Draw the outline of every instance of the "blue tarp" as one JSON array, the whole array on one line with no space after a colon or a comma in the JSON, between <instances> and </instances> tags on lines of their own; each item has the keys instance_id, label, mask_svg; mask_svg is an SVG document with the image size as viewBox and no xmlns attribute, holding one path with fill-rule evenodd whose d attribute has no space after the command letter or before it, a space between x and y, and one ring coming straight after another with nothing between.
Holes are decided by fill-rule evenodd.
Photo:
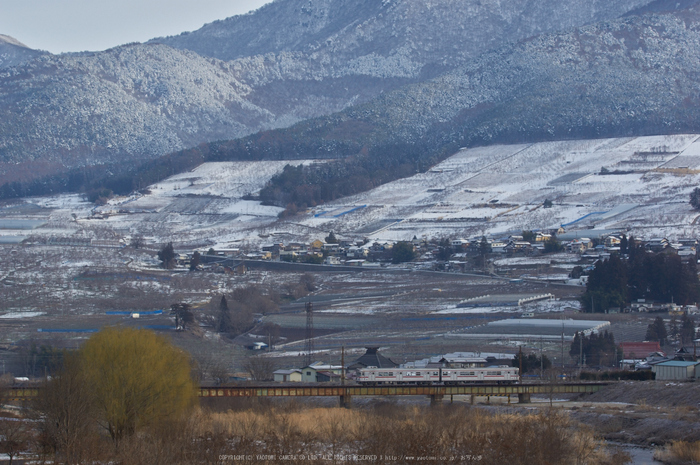
<instances>
[{"instance_id":1,"label":"blue tarp","mask_svg":"<svg viewBox=\"0 0 700 465\"><path fill-rule=\"evenodd\" d=\"M128 316L132 314L133 313L137 313L140 315L159 315L163 313L163 310L155 310L151 311L134 311L136 312L128 311L106 311L105 314L108 315L119 315Z\"/></svg>"},{"instance_id":2,"label":"blue tarp","mask_svg":"<svg viewBox=\"0 0 700 465\"><path fill-rule=\"evenodd\" d=\"M94 333L99 331L99 329L44 329L40 328L36 330L38 331L36 332L56 333Z\"/></svg>"}]
</instances>

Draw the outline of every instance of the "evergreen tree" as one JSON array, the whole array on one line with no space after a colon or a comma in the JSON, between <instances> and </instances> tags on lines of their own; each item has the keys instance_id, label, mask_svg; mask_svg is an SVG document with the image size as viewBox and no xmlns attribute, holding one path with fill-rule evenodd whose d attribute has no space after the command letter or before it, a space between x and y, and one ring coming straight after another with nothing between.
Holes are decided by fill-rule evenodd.
<instances>
[{"instance_id":1,"label":"evergreen tree","mask_svg":"<svg viewBox=\"0 0 700 465\"><path fill-rule=\"evenodd\" d=\"M491 252L491 247L486 237L482 235L482 237L479 244L479 252L482 257L486 255Z\"/></svg>"},{"instance_id":2,"label":"evergreen tree","mask_svg":"<svg viewBox=\"0 0 700 465\"><path fill-rule=\"evenodd\" d=\"M521 375L525 373L536 371L551 369L552 364L548 357L543 354L539 357L536 355L531 353L522 357L522 370ZM521 364L520 358L520 354L516 354L512 362L513 367L519 368Z\"/></svg>"},{"instance_id":3,"label":"evergreen tree","mask_svg":"<svg viewBox=\"0 0 700 465\"><path fill-rule=\"evenodd\" d=\"M674 340L678 337L679 333L679 328L678 321L675 314L670 316L672 317L671 318L669 324L669 332L670 338Z\"/></svg>"},{"instance_id":4,"label":"evergreen tree","mask_svg":"<svg viewBox=\"0 0 700 465\"><path fill-rule=\"evenodd\" d=\"M650 341L658 341L662 347L667 344L667 332L665 324L662 318L660 317L656 317L654 321L648 325L647 331L645 336L645 340Z\"/></svg>"},{"instance_id":5,"label":"evergreen tree","mask_svg":"<svg viewBox=\"0 0 700 465\"><path fill-rule=\"evenodd\" d=\"M171 310L170 314L175 316L175 323L176 329L185 331L187 324L194 322L194 315L191 310L191 306L186 303L177 303L171 305Z\"/></svg>"},{"instance_id":6,"label":"evergreen tree","mask_svg":"<svg viewBox=\"0 0 700 465\"><path fill-rule=\"evenodd\" d=\"M592 366L613 366L622 356L621 350L615 343L613 334L605 330L602 334L592 333L588 336L577 332L570 347L569 355L575 360L577 364ZM583 356L582 360L579 355Z\"/></svg>"},{"instance_id":7,"label":"evergreen tree","mask_svg":"<svg viewBox=\"0 0 700 465\"><path fill-rule=\"evenodd\" d=\"M160 260L161 260L163 268L168 269L174 268L175 264L175 259L176 255L173 247L172 242L170 242L160 250L157 255Z\"/></svg>"},{"instance_id":8,"label":"evergreen tree","mask_svg":"<svg viewBox=\"0 0 700 465\"><path fill-rule=\"evenodd\" d=\"M690 195L690 203L693 208L697 210L700 209L700 188L695 187L697 188L694 188Z\"/></svg>"},{"instance_id":9,"label":"evergreen tree","mask_svg":"<svg viewBox=\"0 0 700 465\"><path fill-rule=\"evenodd\" d=\"M620 245L620 253L623 255L627 255L629 250L629 243L627 237L623 234L621 238Z\"/></svg>"},{"instance_id":10,"label":"evergreen tree","mask_svg":"<svg viewBox=\"0 0 700 465\"><path fill-rule=\"evenodd\" d=\"M533 231L529 230L523 230L521 234L523 238L524 241L533 243L536 239L536 235Z\"/></svg>"},{"instance_id":11,"label":"evergreen tree","mask_svg":"<svg viewBox=\"0 0 700 465\"><path fill-rule=\"evenodd\" d=\"M392 252L392 263L396 264L398 263L409 262L415 258L413 243L404 241L400 241L393 245Z\"/></svg>"},{"instance_id":12,"label":"evergreen tree","mask_svg":"<svg viewBox=\"0 0 700 465\"><path fill-rule=\"evenodd\" d=\"M613 255L607 260L597 262L594 269L590 273L586 291L581 297L581 303L584 311L589 312L604 313L611 307L622 307L628 302L627 275L627 267L617 255Z\"/></svg>"},{"instance_id":13,"label":"evergreen tree","mask_svg":"<svg viewBox=\"0 0 700 465\"><path fill-rule=\"evenodd\" d=\"M439 245L437 257L438 260L445 261L449 260L452 254L452 248L449 239L444 238L440 240Z\"/></svg>"},{"instance_id":14,"label":"evergreen tree","mask_svg":"<svg viewBox=\"0 0 700 465\"><path fill-rule=\"evenodd\" d=\"M695 326L693 322L688 316L685 312L681 318L681 324L679 330L679 335L681 346L689 345L692 344L696 336L695 333Z\"/></svg>"},{"instance_id":15,"label":"evergreen tree","mask_svg":"<svg viewBox=\"0 0 700 465\"><path fill-rule=\"evenodd\" d=\"M233 328L232 320L231 315L225 295L223 295L220 301L217 322L217 328L218 332L222 333L226 333L230 332Z\"/></svg>"},{"instance_id":16,"label":"evergreen tree","mask_svg":"<svg viewBox=\"0 0 700 465\"><path fill-rule=\"evenodd\" d=\"M577 365L583 365L583 357L582 359L583 351L583 341L585 336L578 332L576 332L573 340L570 347L569 353L570 357L574 360Z\"/></svg>"},{"instance_id":17,"label":"evergreen tree","mask_svg":"<svg viewBox=\"0 0 700 465\"><path fill-rule=\"evenodd\" d=\"M546 241L545 240L544 248L544 252L547 253L553 253L560 252L563 248L563 247L560 241L553 235L551 238Z\"/></svg>"},{"instance_id":18,"label":"evergreen tree","mask_svg":"<svg viewBox=\"0 0 700 465\"><path fill-rule=\"evenodd\" d=\"M201 256L199 252L195 251L193 254L190 264L190 271L196 271L201 262Z\"/></svg>"},{"instance_id":19,"label":"evergreen tree","mask_svg":"<svg viewBox=\"0 0 700 465\"><path fill-rule=\"evenodd\" d=\"M333 231L332 230L326 238L325 237L325 242L328 244L335 244L339 243L339 241L336 237Z\"/></svg>"}]
</instances>

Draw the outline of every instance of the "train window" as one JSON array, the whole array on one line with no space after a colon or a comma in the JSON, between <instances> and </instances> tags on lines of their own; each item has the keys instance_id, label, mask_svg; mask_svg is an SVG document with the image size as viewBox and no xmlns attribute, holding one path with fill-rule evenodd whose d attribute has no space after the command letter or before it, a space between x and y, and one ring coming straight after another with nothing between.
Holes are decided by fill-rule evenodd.
<instances>
[{"instance_id":1,"label":"train window","mask_svg":"<svg viewBox=\"0 0 700 465\"><path fill-rule=\"evenodd\" d=\"M487 371L486 374L488 376L500 376L501 374L501 372L499 371Z\"/></svg>"},{"instance_id":2,"label":"train window","mask_svg":"<svg viewBox=\"0 0 700 465\"><path fill-rule=\"evenodd\" d=\"M439 376L439 372L432 372L432 376Z\"/></svg>"},{"instance_id":3,"label":"train window","mask_svg":"<svg viewBox=\"0 0 700 465\"><path fill-rule=\"evenodd\" d=\"M469 371L467 372L461 372L460 371L459 376L475 376L475 372L473 371Z\"/></svg>"}]
</instances>

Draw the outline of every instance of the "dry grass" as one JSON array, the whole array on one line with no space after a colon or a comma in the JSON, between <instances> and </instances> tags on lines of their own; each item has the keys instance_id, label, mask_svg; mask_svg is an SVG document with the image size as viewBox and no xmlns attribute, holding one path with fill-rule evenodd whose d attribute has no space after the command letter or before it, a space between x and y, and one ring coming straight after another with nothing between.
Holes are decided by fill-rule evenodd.
<instances>
[{"instance_id":1,"label":"dry grass","mask_svg":"<svg viewBox=\"0 0 700 465\"><path fill-rule=\"evenodd\" d=\"M691 442L681 441L675 441L661 449L656 451L654 455L655 460L657 460L669 465L693 464L700 463L700 441Z\"/></svg>"},{"instance_id":2,"label":"dry grass","mask_svg":"<svg viewBox=\"0 0 700 465\"><path fill-rule=\"evenodd\" d=\"M68 460L62 450L47 451L42 458L55 463L112 463L116 465L169 465L234 463L238 465L259 464L297 463L301 465L346 463L350 461L374 464L392 463L397 465L424 461L432 464L461 463L524 465L528 464L615 465L629 463L629 456L610 450L594 433L593 429L572 421L569 416L553 408L536 413L496 413L461 405L448 405L437 407L403 406L383 402L362 409L320 408L297 403L279 404L261 403L247 409L213 412L200 409L184 419L156 425L126 438L116 448L106 435L92 435L94 446Z\"/></svg>"},{"instance_id":3,"label":"dry grass","mask_svg":"<svg viewBox=\"0 0 700 465\"><path fill-rule=\"evenodd\" d=\"M381 405L373 410L348 410L333 408L313 408L294 411L274 409L202 414L197 426L199 436L228 438L221 443L226 444L224 455L234 455L247 457L274 456L274 460L254 460L249 463L280 463L280 457L304 455L313 457L312 463L339 463L345 455L355 454L367 457L369 463L386 463L386 457L396 458L393 463L408 463L414 461L409 457L422 458L432 463L527 464L620 464L628 462L629 456L607 450L590 429L573 423L567 415L554 411L528 415L512 414L494 414L466 407L425 408L417 407L401 407Z\"/></svg>"}]
</instances>

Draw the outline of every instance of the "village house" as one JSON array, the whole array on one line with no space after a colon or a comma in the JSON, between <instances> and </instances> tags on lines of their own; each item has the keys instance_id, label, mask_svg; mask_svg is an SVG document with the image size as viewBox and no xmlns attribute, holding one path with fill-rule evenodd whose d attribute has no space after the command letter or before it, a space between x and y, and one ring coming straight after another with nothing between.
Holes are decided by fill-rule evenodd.
<instances>
[{"instance_id":1,"label":"village house","mask_svg":"<svg viewBox=\"0 0 700 465\"><path fill-rule=\"evenodd\" d=\"M526 241L513 241L511 240L505 248L506 253L515 253L519 252L524 253L530 252L532 249L532 244Z\"/></svg>"},{"instance_id":2,"label":"village house","mask_svg":"<svg viewBox=\"0 0 700 465\"><path fill-rule=\"evenodd\" d=\"M277 370L273 373L274 381L277 382L302 382L302 370L298 369L281 369Z\"/></svg>"},{"instance_id":3,"label":"village house","mask_svg":"<svg viewBox=\"0 0 700 465\"><path fill-rule=\"evenodd\" d=\"M610 235L609 235L605 238L604 243L605 248L619 247L622 240L622 236L617 234L612 234Z\"/></svg>"},{"instance_id":4,"label":"village house","mask_svg":"<svg viewBox=\"0 0 700 465\"><path fill-rule=\"evenodd\" d=\"M582 254L587 250L593 247L593 241L588 238L578 238L569 242L566 246L567 251L570 253L575 253Z\"/></svg>"},{"instance_id":5,"label":"village house","mask_svg":"<svg viewBox=\"0 0 700 465\"><path fill-rule=\"evenodd\" d=\"M507 243L503 241L499 240L496 240L491 243L491 252L494 253L505 253L506 250L505 250Z\"/></svg>"},{"instance_id":6,"label":"village house","mask_svg":"<svg viewBox=\"0 0 700 465\"><path fill-rule=\"evenodd\" d=\"M352 372L359 369L371 367L384 368L393 368L399 366L396 363L380 354L377 347L368 348L362 356L347 366L347 371Z\"/></svg>"},{"instance_id":7,"label":"village house","mask_svg":"<svg viewBox=\"0 0 700 465\"><path fill-rule=\"evenodd\" d=\"M670 246L669 241L665 238L653 238L645 243L645 247L648 251L656 253L660 252Z\"/></svg>"},{"instance_id":8,"label":"village house","mask_svg":"<svg viewBox=\"0 0 700 465\"><path fill-rule=\"evenodd\" d=\"M451 241L451 247L456 251L464 249L469 245L469 241L468 241L464 239L455 239Z\"/></svg>"},{"instance_id":9,"label":"village house","mask_svg":"<svg viewBox=\"0 0 700 465\"><path fill-rule=\"evenodd\" d=\"M297 259L300 255L299 250L283 250L285 251L280 251L279 255L279 259L285 261L293 261Z\"/></svg>"},{"instance_id":10,"label":"village house","mask_svg":"<svg viewBox=\"0 0 700 465\"><path fill-rule=\"evenodd\" d=\"M647 341L643 342L624 342L619 345L622 350L624 359L637 360L641 360L645 359L650 355L659 353L663 355L660 345L658 341L651 342Z\"/></svg>"},{"instance_id":11,"label":"village house","mask_svg":"<svg viewBox=\"0 0 700 465\"><path fill-rule=\"evenodd\" d=\"M224 268L226 273L231 274L238 276L244 276L247 272L247 267L243 261L239 261L235 262L230 262L230 265L226 265Z\"/></svg>"},{"instance_id":12,"label":"village house","mask_svg":"<svg viewBox=\"0 0 700 465\"><path fill-rule=\"evenodd\" d=\"M538 232L536 235L535 240L537 242L545 242L551 240L553 236L550 234L546 233L542 233Z\"/></svg>"},{"instance_id":13,"label":"village house","mask_svg":"<svg viewBox=\"0 0 700 465\"><path fill-rule=\"evenodd\" d=\"M302 373L302 382L324 382L319 379L329 378L329 373L340 375L344 372L342 365L335 365L325 364L322 362L315 362L301 369ZM321 373L320 377L317 375Z\"/></svg>"},{"instance_id":14,"label":"village house","mask_svg":"<svg viewBox=\"0 0 700 465\"><path fill-rule=\"evenodd\" d=\"M655 379L658 380L693 381L699 378L700 372L700 362L696 361L682 361L673 360L652 364L652 370L656 375Z\"/></svg>"},{"instance_id":15,"label":"village house","mask_svg":"<svg viewBox=\"0 0 700 465\"><path fill-rule=\"evenodd\" d=\"M367 257L369 252L368 249L362 247L352 246L347 249L346 256L349 258L365 258Z\"/></svg>"},{"instance_id":16,"label":"village house","mask_svg":"<svg viewBox=\"0 0 700 465\"><path fill-rule=\"evenodd\" d=\"M340 245L336 243L324 243L322 246L322 251L323 251L329 254L337 254L340 248Z\"/></svg>"}]
</instances>

